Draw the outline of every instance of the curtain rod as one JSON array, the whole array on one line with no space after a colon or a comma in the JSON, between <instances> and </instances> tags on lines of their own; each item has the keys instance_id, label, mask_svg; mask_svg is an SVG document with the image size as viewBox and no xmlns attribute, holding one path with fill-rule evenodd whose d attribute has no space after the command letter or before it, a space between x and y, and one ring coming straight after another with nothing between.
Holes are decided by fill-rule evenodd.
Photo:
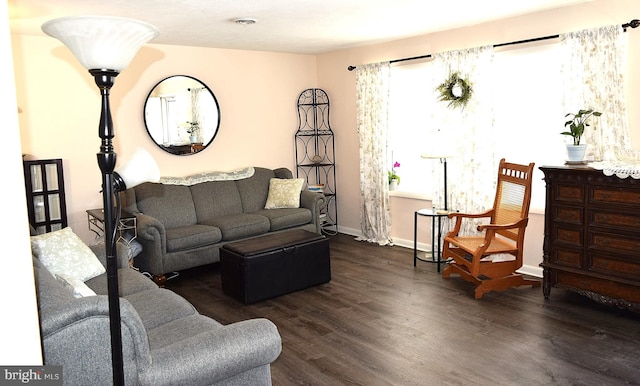
<instances>
[{"instance_id":1,"label":"curtain rod","mask_svg":"<svg viewBox=\"0 0 640 386\"><path fill-rule=\"evenodd\" d=\"M504 43L494 44L493 46L494 48L528 43L547 40L559 38L559 34L541 37L510 42ZM422 59L431 58L433 54L427 54L425 55L417 56L398 59L391 60L390 63L395 63ZM640 20L636 19L632 19L629 23L622 24L623 31L626 32L628 28L636 28L640 26ZM348 71L353 71L357 66L348 66Z\"/></svg>"}]
</instances>

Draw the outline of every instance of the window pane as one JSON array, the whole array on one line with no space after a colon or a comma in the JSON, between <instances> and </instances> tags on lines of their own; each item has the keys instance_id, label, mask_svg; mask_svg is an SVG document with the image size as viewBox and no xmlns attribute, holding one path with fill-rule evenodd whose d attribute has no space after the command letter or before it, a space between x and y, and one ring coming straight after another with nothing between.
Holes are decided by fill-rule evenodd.
<instances>
[{"instance_id":1,"label":"window pane","mask_svg":"<svg viewBox=\"0 0 640 386\"><path fill-rule=\"evenodd\" d=\"M42 177L41 173L41 169L39 165L32 165L30 166L31 172L31 177L32 191L35 192L42 192L43 190Z\"/></svg>"},{"instance_id":2,"label":"window pane","mask_svg":"<svg viewBox=\"0 0 640 386\"><path fill-rule=\"evenodd\" d=\"M521 46L507 51L497 52L494 58L496 70L495 95L495 125L499 140L496 149L499 158L505 158L511 162L526 164L535 162L536 166L534 170L531 209L539 211L545 208L545 186L539 166L546 165L559 165L564 163L566 154L564 137L559 134L563 130L564 116L562 109L562 80L560 74L559 52L560 46L556 44L540 44L536 46L526 47Z\"/></svg>"},{"instance_id":3,"label":"window pane","mask_svg":"<svg viewBox=\"0 0 640 386\"><path fill-rule=\"evenodd\" d=\"M59 189L58 184L57 165L55 164L46 164L45 167L46 178L47 188L49 190L57 190Z\"/></svg>"},{"instance_id":4,"label":"window pane","mask_svg":"<svg viewBox=\"0 0 640 386\"><path fill-rule=\"evenodd\" d=\"M46 220L45 218L44 197L44 196L39 195L34 197L33 198L34 204L33 209L34 207L34 213L35 221L38 222L42 222Z\"/></svg>"},{"instance_id":5,"label":"window pane","mask_svg":"<svg viewBox=\"0 0 640 386\"><path fill-rule=\"evenodd\" d=\"M59 195L57 194L50 194L48 197L49 206L49 210L50 220L60 220L61 218L60 203Z\"/></svg>"},{"instance_id":6,"label":"window pane","mask_svg":"<svg viewBox=\"0 0 640 386\"><path fill-rule=\"evenodd\" d=\"M429 120L432 115L432 77L430 72L432 65L429 61L415 63L392 66L391 71L390 102L388 148L388 169L390 170L395 162L400 163L400 167L395 170L402 180L398 190L430 196L432 183L430 173L431 167L429 161L420 157L427 149Z\"/></svg>"},{"instance_id":7,"label":"window pane","mask_svg":"<svg viewBox=\"0 0 640 386\"><path fill-rule=\"evenodd\" d=\"M559 57L560 44L546 42L527 46L523 45L497 51L494 56L494 73L485 75L492 78L494 89L494 105L497 157L524 164L535 162L531 210L542 211L545 205L545 187L540 166L563 164L566 156L565 139L559 134L564 128L564 113L562 109L562 93ZM388 169L396 161L402 165L396 171L401 178L399 190L431 195L431 189L440 187L443 181L434 181L433 173L440 164L437 160L422 159L420 155L432 149L439 149L437 134L429 135L427 133L437 133L439 128L432 126L432 111L436 98L431 62L394 64L391 69L390 108L388 150Z\"/></svg>"}]
</instances>

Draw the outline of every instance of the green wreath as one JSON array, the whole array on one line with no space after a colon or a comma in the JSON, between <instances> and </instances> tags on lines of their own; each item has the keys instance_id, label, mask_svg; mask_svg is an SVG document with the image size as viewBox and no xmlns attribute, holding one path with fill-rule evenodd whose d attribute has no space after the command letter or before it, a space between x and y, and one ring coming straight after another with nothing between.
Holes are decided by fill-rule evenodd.
<instances>
[{"instance_id":1,"label":"green wreath","mask_svg":"<svg viewBox=\"0 0 640 386\"><path fill-rule=\"evenodd\" d=\"M454 71L444 83L437 87L437 90L440 94L439 101L449 101L448 107L455 108L460 107L458 108L464 109L471 98L473 92L471 84L464 79L460 77L459 73L455 72Z\"/></svg>"}]
</instances>

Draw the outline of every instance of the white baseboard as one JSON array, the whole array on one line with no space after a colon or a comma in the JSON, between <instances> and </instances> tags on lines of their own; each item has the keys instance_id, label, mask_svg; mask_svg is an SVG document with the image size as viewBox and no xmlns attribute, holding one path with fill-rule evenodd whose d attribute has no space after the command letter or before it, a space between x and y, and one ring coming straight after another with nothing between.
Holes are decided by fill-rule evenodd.
<instances>
[{"instance_id":1,"label":"white baseboard","mask_svg":"<svg viewBox=\"0 0 640 386\"><path fill-rule=\"evenodd\" d=\"M542 268L538 266L524 265L517 272L530 276L542 278L543 274ZM411 249L413 249L413 240L401 239L393 238L394 245ZM339 227L338 228L338 232L350 235L357 237L362 235L361 231L353 228ZM418 242L417 246L418 250L423 251L430 251L432 245Z\"/></svg>"},{"instance_id":2,"label":"white baseboard","mask_svg":"<svg viewBox=\"0 0 640 386\"><path fill-rule=\"evenodd\" d=\"M518 272L522 274L534 277L542 278L543 276L543 270L540 266L523 265L522 268L517 271Z\"/></svg>"}]
</instances>

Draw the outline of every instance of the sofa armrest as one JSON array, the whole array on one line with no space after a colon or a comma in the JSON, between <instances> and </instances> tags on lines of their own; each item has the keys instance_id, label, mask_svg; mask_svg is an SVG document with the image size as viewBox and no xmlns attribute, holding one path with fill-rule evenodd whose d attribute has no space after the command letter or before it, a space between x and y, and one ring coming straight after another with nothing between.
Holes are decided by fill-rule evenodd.
<instances>
[{"instance_id":1,"label":"sofa armrest","mask_svg":"<svg viewBox=\"0 0 640 386\"><path fill-rule=\"evenodd\" d=\"M65 384L109 384L112 379L109 308L107 295L81 298L40 311L40 322L45 364L63 366L64 372ZM125 380L126 384L136 384L139 371L151 365L151 360L146 332L141 320L131 305L125 299L120 298L121 319Z\"/></svg>"},{"instance_id":2,"label":"sofa armrest","mask_svg":"<svg viewBox=\"0 0 640 386\"><path fill-rule=\"evenodd\" d=\"M116 251L117 267L122 268L129 267L129 256L127 248L120 243L116 243ZM106 268L106 247L103 238L102 241L96 244L90 245L90 248L98 258L104 267Z\"/></svg>"},{"instance_id":3,"label":"sofa armrest","mask_svg":"<svg viewBox=\"0 0 640 386\"><path fill-rule=\"evenodd\" d=\"M312 211L312 215L313 221L316 226L316 233L321 234L321 226L320 215L322 210L326 204L325 196L321 193L308 191L309 190L302 190L300 197L300 207L306 208Z\"/></svg>"},{"instance_id":4,"label":"sofa armrest","mask_svg":"<svg viewBox=\"0 0 640 386\"><path fill-rule=\"evenodd\" d=\"M151 216L141 213L136 213L137 237L141 238L144 240L159 240L162 244L161 246L162 250L166 250L166 232L164 224L157 219Z\"/></svg>"},{"instance_id":5,"label":"sofa armrest","mask_svg":"<svg viewBox=\"0 0 640 386\"><path fill-rule=\"evenodd\" d=\"M164 224L154 217L141 213L135 213L137 221L136 227L137 233L137 240L143 247L143 251L134 258L135 266L145 272L153 274L161 274L165 272L163 259L167 252L166 231Z\"/></svg>"},{"instance_id":6,"label":"sofa armrest","mask_svg":"<svg viewBox=\"0 0 640 386\"><path fill-rule=\"evenodd\" d=\"M153 363L148 373L144 375L146 383L156 384L159 379L164 384L214 384L242 373L272 363L279 355L282 349L280 336L275 325L267 319L259 318L243 321L212 329L151 352Z\"/></svg>"}]
</instances>

